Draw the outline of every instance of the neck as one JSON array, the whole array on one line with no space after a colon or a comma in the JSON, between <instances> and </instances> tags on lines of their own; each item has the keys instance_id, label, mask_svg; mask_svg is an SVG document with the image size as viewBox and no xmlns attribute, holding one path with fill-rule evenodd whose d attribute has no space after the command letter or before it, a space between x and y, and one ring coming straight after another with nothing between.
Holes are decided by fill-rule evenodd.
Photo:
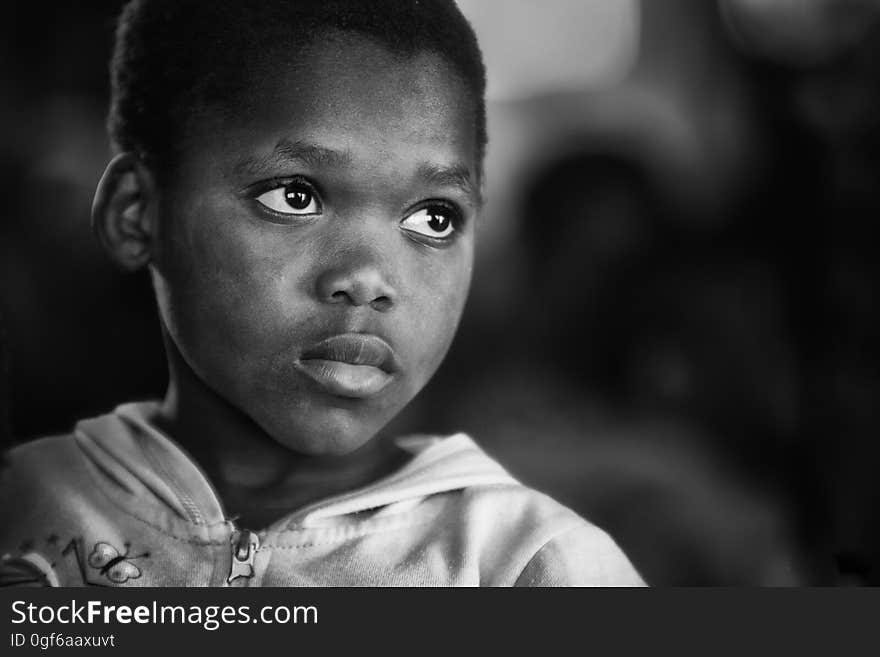
<instances>
[{"instance_id":1,"label":"neck","mask_svg":"<svg viewBox=\"0 0 880 657\"><path fill-rule=\"evenodd\" d=\"M207 386L192 370L166 334L165 338L170 374L167 394L153 422L188 450L212 483L229 516L238 517L240 525L257 528L310 503L364 486L399 468L405 460L405 454L389 441L375 439L353 453L340 456L314 456L298 453L280 444L244 413Z\"/></svg>"}]
</instances>

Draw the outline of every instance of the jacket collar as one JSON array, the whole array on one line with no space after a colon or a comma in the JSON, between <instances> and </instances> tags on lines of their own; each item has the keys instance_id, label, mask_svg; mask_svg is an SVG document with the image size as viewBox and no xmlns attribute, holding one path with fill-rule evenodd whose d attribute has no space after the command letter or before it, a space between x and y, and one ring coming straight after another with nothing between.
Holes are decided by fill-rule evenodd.
<instances>
[{"instance_id":1,"label":"jacket collar","mask_svg":"<svg viewBox=\"0 0 880 657\"><path fill-rule=\"evenodd\" d=\"M148 420L156 408L155 402L122 404L110 414L80 422L76 428L76 436L82 450L104 475L134 495L140 504L150 504L161 507L181 520L200 525L209 525L226 522L222 505L210 482L186 451ZM318 524L329 519L407 502L415 503L425 497L478 485L503 485L517 483L502 467L486 455L467 434L459 433L447 437L414 436L398 439L399 446L414 455L401 469L364 487L314 503L295 511L272 525L278 529Z\"/></svg>"}]
</instances>

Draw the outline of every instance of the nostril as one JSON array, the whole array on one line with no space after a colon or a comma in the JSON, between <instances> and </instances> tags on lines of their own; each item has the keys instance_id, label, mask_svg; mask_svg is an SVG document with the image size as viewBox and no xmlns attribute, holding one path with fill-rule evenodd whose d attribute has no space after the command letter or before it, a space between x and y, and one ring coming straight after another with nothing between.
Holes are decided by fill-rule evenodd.
<instances>
[{"instance_id":1,"label":"nostril","mask_svg":"<svg viewBox=\"0 0 880 657\"><path fill-rule=\"evenodd\" d=\"M385 312L391 309L393 303L391 299L387 296L382 295L376 298L370 302L370 306L375 310L381 312Z\"/></svg>"},{"instance_id":2,"label":"nostril","mask_svg":"<svg viewBox=\"0 0 880 657\"><path fill-rule=\"evenodd\" d=\"M340 290L335 292L331 294L331 300L338 303L347 301L350 299L348 294L345 292Z\"/></svg>"}]
</instances>

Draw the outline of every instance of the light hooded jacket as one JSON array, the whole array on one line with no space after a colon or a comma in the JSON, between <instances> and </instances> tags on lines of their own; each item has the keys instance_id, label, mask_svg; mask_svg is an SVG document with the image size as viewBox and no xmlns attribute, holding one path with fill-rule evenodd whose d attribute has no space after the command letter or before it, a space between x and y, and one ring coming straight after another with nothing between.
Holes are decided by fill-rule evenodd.
<instances>
[{"instance_id":1,"label":"light hooded jacket","mask_svg":"<svg viewBox=\"0 0 880 657\"><path fill-rule=\"evenodd\" d=\"M226 517L209 481L189 457L170 439L147 421L151 407L145 404L127 404L104 416L78 423L73 435L41 439L12 449L0 477L0 584L133 586L372 586L641 585L641 578L610 536L548 497L521 485L462 433L443 438L412 437L399 444L414 455L400 470L370 485L296 510L261 531L245 530Z\"/></svg>"}]
</instances>

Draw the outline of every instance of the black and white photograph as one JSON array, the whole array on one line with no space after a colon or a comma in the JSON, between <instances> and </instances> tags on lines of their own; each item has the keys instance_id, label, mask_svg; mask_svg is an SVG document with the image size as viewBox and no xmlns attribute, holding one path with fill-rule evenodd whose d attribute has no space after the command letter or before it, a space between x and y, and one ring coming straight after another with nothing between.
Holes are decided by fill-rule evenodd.
<instances>
[{"instance_id":1,"label":"black and white photograph","mask_svg":"<svg viewBox=\"0 0 880 657\"><path fill-rule=\"evenodd\" d=\"M0 244L0 587L604 587L870 587L880 584L880 416L879 248L872 227L880 217L880 0L102 0L36 3L12 0L0 25L2 214ZM16 629L11 645L99 645Z\"/></svg>"}]
</instances>

